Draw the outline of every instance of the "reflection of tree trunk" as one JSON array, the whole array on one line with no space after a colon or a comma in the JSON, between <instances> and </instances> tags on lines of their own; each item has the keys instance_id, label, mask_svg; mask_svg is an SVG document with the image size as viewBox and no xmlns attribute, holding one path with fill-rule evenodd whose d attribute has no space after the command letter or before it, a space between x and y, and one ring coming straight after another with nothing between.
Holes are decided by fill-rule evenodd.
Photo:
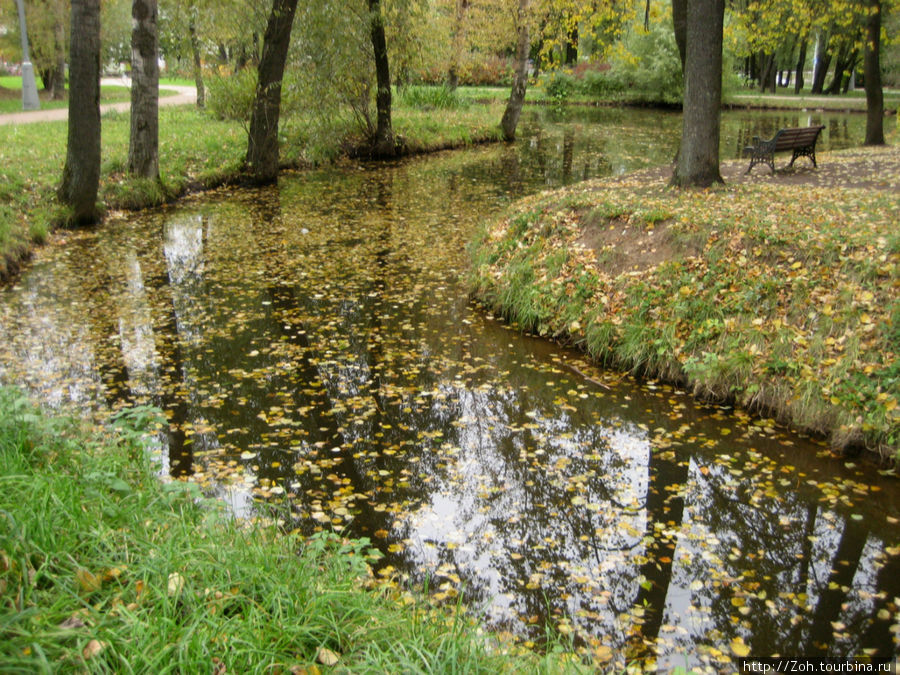
<instances>
[{"instance_id":1,"label":"reflection of tree trunk","mask_svg":"<svg viewBox=\"0 0 900 675\"><path fill-rule=\"evenodd\" d=\"M640 639L632 644L633 653L628 657L645 658L650 656L650 645L656 641L663 620L675 553L676 540L663 542L656 550L647 553L648 561L641 566L640 571L645 580L632 606L644 608L644 622L641 628ZM662 459L651 448L648 460L648 488L646 500L646 510L647 516L645 538L656 539L659 535L655 528L655 523L664 523L669 528L677 530L683 522L684 500L678 493L677 488L685 484L688 477L688 464Z\"/></svg>"},{"instance_id":2,"label":"reflection of tree trunk","mask_svg":"<svg viewBox=\"0 0 900 675\"><path fill-rule=\"evenodd\" d=\"M527 82L527 62L530 44L527 20L528 0L519 0L517 15L517 31L518 35L516 55L514 81L510 95L501 123L504 138L508 141L514 140L517 126L525 98Z\"/></svg>"},{"instance_id":3,"label":"reflection of tree trunk","mask_svg":"<svg viewBox=\"0 0 900 675\"><path fill-rule=\"evenodd\" d=\"M574 130L571 126L567 126L564 133L563 146L562 169L562 180L567 183L571 180L572 174L572 169L574 150Z\"/></svg>"},{"instance_id":4,"label":"reflection of tree trunk","mask_svg":"<svg viewBox=\"0 0 900 675\"><path fill-rule=\"evenodd\" d=\"M887 592L881 592L876 595L876 600L870 614L871 622L862 638L860 647L874 648L876 656L889 657L896 657L895 644L895 636L890 626L897 621L898 608L895 603L895 595ZM877 582L873 585L877 589L896 588L898 579L900 579L900 555L890 555L885 562L884 566L878 571ZM878 618L879 613L888 612L888 618Z\"/></svg>"},{"instance_id":5,"label":"reflection of tree trunk","mask_svg":"<svg viewBox=\"0 0 900 675\"><path fill-rule=\"evenodd\" d=\"M847 518L832 564L832 571L820 594L810 629L808 643L802 651L805 654L827 654L829 645L834 644L832 622L838 621L842 611L842 605L847 601L868 535L868 528L858 521Z\"/></svg>"}]
</instances>

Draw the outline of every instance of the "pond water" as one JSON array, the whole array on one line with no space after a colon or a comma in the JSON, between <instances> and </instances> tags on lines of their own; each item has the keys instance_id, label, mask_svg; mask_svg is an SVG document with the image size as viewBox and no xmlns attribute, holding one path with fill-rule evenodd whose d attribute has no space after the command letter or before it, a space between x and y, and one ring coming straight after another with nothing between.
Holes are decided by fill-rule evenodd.
<instances>
[{"instance_id":1,"label":"pond water","mask_svg":"<svg viewBox=\"0 0 900 675\"><path fill-rule=\"evenodd\" d=\"M157 447L161 475L189 478L245 516L274 504L291 527L369 537L384 554L378 573L404 586L426 584L437 601L461 601L493 627L539 642L549 626L612 665L640 657L662 669L683 665L716 672L740 655L895 654L900 588L900 485L861 461L832 457L822 444L731 408L701 405L673 387L597 370L579 354L521 333L466 300L467 245L481 221L519 196L588 176L610 174L665 161L674 154L678 117L643 111L579 111L566 120L553 111L527 110L521 142L417 158L387 165L357 166L284 176L278 188L218 191L154 212L113 217L99 229L58 234L16 284L0 293L0 382L25 385L49 405L100 411L147 402L164 409L170 422ZM837 121L825 144L857 144L857 120ZM739 147L748 133L739 113L726 115L724 141ZM764 123L785 126L781 115Z\"/></svg>"}]
</instances>

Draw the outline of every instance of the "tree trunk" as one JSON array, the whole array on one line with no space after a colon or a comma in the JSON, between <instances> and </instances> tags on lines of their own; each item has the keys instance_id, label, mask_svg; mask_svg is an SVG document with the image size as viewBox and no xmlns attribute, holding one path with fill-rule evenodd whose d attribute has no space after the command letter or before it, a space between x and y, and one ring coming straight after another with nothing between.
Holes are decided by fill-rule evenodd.
<instances>
[{"instance_id":1,"label":"tree trunk","mask_svg":"<svg viewBox=\"0 0 900 675\"><path fill-rule=\"evenodd\" d=\"M881 7L881 0L869 0L870 11L866 24L867 35L865 44L864 67L865 87L867 106L867 115L865 145L885 145L883 128L884 108L880 61Z\"/></svg>"},{"instance_id":2,"label":"tree trunk","mask_svg":"<svg viewBox=\"0 0 900 675\"><path fill-rule=\"evenodd\" d=\"M377 119L373 150L376 156L385 157L392 156L396 154L391 121L391 89L390 72L383 17L379 0L367 0L371 16L370 34L374 52L377 90L376 95L376 103Z\"/></svg>"},{"instance_id":3,"label":"tree trunk","mask_svg":"<svg viewBox=\"0 0 900 675\"><path fill-rule=\"evenodd\" d=\"M465 18L468 7L469 0L456 0L456 8L452 38L452 49L451 62L448 72L448 80L447 84L450 91L455 91L458 85L458 73L464 47L465 39Z\"/></svg>"},{"instance_id":4,"label":"tree trunk","mask_svg":"<svg viewBox=\"0 0 900 675\"><path fill-rule=\"evenodd\" d=\"M500 124L504 137L508 141L514 140L518 122L524 102L527 84L527 65L530 43L527 17L529 0L519 0L517 12L517 32L518 36L515 63L514 81L508 102Z\"/></svg>"},{"instance_id":5,"label":"tree trunk","mask_svg":"<svg viewBox=\"0 0 900 675\"><path fill-rule=\"evenodd\" d=\"M202 65L200 49L200 42L197 34L195 14L196 9L193 3L190 8L191 14L188 27L190 47L192 52L193 74L197 91L197 107L201 109L205 107L205 89L202 71Z\"/></svg>"},{"instance_id":6,"label":"tree trunk","mask_svg":"<svg viewBox=\"0 0 900 675\"><path fill-rule=\"evenodd\" d=\"M578 42L579 38L578 29L576 25L568 35L565 47L565 65L573 65L577 63L578 57Z\"/></svg>"},{"instance_id":7,"label":"tree trunk","mask_svg":"<svg viewBox=\"0 0 900 675\"><path fill-rule=\"evenodd\" d=\"M776 93L776 71L775 54L770 54L762 53L760 60L762 66L760 72L760 91L764 93L769 90L772 94Z\"/></svg>"},{"instance_id":8,"label":"tree trunk","mask_svg":"<svg viewBox=\"0 0 900 675\"><path fill-rule=\"evenodd\" d=\"M97 221L96 201L99 185L101 153L100 136L101 127L99 102L100 92L100 0L72 0L70 37L70 84L67 153L58 196L61 202L71 207L74 224L87 224Z\"/></svg>"},{"instance_id":9,"label":"tree trunk","mask_svg":"<svg viewBox=\"0 0 900 675\"><path fill-rule=\"evenodd\" d=\"M716 182L723 182L719 167L720 114L722 81L722 56L724 0L692 0L688 3L687 20L683 130L676 166L670 183L675 186L686 187L690 186L707 187Z\"/></svg>"},{"instance_id":10,"label":"tree trunk","mask_svg":"<svg viewBox=\"0 0 900 675\"><path fill-rule=\"evenodd\" d=\"M794 90L795 94L799 94L802 90L804 85L804 70L806 58L808 42L808 36L801 41L799 54L796 64L796 74Z\"/></svg>"},{"instance_id":11,"label":"tree trunk","mask_svg":"<svg viewBox=\"0 0 900 675\"><path fill-rule=\"evenodd\" d=\"M49 86L52 101L53 100L63 100L66 94L65 83L66 50L65 37L65 27L63 18L65 14L65 9L62 3L58 2L54 12L54 38L55 66L51 73L50 83L45 81L45 85Z\"/></svg>"},{"instance_id":12,"label":"tree trunk","mask_svg":"<svg viewBox=\"0 0 900 675\"><path fill-rule=\"evenodd\" d=\"M855 85L855 74L859 58L859 50L855 48L848 60L845 70L847 77L842 79L841 89L841 93L844 94L848 93L850 87Z\"/></svg>"},{"instance_id":13,"label":"tree trunk","mask_svg":"<svg viewBox=\"0 0 900 675\"><path fill-rule=\"evenodd\" d=\"M849 44L841 47L835 60L835 66L832 80L830 84L823 92L828 95L835 95L840 92L843 82L843 77L848 65Z\"/></svg>"},{"instance_id":14,"label":"tree trunk","mask_svg":"<svg viewBox=\"0 0 900 675\"><path fill-rule=\"evenodd\" d=\"M824 37L820 35L820 39L817 43L815 59L815 65L811 90L811 94L822 94L827 73L832 57L828 47L829 38L827 34Z\"/></svg>"},{"instance_id":15,"label":"tree trunk","mask_svg":"<svg viewBox=\"0 0 900 675\"><path fill-rule=\"evenodd\" d=\"M158 145L158 86L159 80L157 14L157 0L132 0L132 17L133 21L132 44L131 124L128 163L128 172L133 175L154 180L159 180Z\"/></svg>"},{"instance_id":16,"label":"tree trunk","mask_svg":"<svg viewBox=\"0 0 900 675\"><path fill-rule=\"evenodd\" d=\"M290 41L291 30L298 0L274 0L265 31L262 54L258 67L258 79L249 132L246 168L252 181L260 184L274 182L277 178L279 161L278 128L281 98L282 82Z\"/></svg>"},{"instance_id":17,"label":"tree trunk","mask_svg":"<svg viewBox=\"0 0 900 675\"><path fill-rule=\"evenodd\" d=\"M672 0L672 8L674 35L678 49L682 67L682 72L684 73L686 58L687 22L687 10L688 0Z\"/></svg>"}]
</instances>

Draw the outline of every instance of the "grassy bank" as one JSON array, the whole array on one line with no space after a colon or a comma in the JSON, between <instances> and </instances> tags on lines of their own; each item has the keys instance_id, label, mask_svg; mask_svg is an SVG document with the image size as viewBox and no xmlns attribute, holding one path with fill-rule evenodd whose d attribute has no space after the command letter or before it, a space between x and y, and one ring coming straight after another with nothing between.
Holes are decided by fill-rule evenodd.
<instances>
[{"instance_id":1,"label":"grassy bank","mask_svg":"<svg viewBox=\"0 0 900 675\"><path fill-rule=\"evenodd\" d=\"M305 538L281 533L270 525L235 522L211 504L198 507L196 486L180 483L162 485L150 471L138 434L147 411L132 411L114 430L86 432L70 419L42 416L17 392L0 389L0 672L318 672L552 672L569 668L561 656L544 658L497 643L459 613L436 609L411 594L375 584L368 566L372 554L365 541L347 541L334 535Z\"/></svg>"},{"instance_id":2,"label":"grassy bank","mask_svg":"<svg viewBox=\"0 0 900 675\"><path fill-rule=\"evenodd\" d=\"M238 122L220 120L191 106L160 108L160 185L126 177L130 114L109 112L102 117L102 159L100 200L105 209L141 208L167 202L187 191L217 186L238 179L246 148L246 132ZM48 122L0 126L0 281L15 273L34 245L44 240L55 224L64 220L64 212L57 203L55 193L65 160L67 126L65 122ZM501 105L463 105L456 108L436 111L417 106L397 107L394 112L394 129L409 152L424 152L498 139ZM282 125L281 161L285 168L300 167L319 162L337 160L364 142L355 136L345 127L336 127L323 145L322 134L310 134L310 120L287 118Z\"/></svg>"},{"instance_id":3,"label":"grassy bank","mask_svg":"<svg viewBox=\"0 0 900 675\"><path fill-rule=\"evenodd\" d=\"M900 236L896 228L900 192L878 189L878 177L900 172L900 153L894 148L828 154L837 182L827 187L759 181L700 191L677 191L666 188L664 177L647 173L622 180L596 181L523 200L508 216L487 226L476 246L472 287L477 298L527 329L573 342L604 363L646 375L682 382L699 395L736 401L751 409L762 409L799 428L826 434L837 448L864 445L892 457L900 445ZM869 189L841 187L840 175L874 163L877 172Z\"/></svg>"}]
</instances>

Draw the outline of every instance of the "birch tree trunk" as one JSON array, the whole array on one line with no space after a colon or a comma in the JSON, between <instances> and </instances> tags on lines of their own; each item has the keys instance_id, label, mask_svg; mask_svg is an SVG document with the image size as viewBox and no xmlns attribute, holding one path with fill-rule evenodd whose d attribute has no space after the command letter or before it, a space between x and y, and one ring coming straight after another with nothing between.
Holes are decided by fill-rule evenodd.
<instances>
[{"instance_id":1,"label":"birch tree trunk","mask_svg":"<svg viewBox=\"0 0 900 675\"><path fill-rule=\"evenodd\" d=\"M527 84L527 64L530 45L529 33L527 20L528 0L519 0L517 14L517 48L516 52L514 81L508 102L500 124L504 137L508 141L514 140L518 122L524 102Z\"/></svg>"},{"instance_id":2,"label":"birch tree trunk","mask_svg":"<svg viewBox=\"0 0 900 675\"><path fill-rule=\"evenodd\" d=\"M154 180L159 180L158 143L158 94L159 72L158 57L157 0L133 0L132 5L133 28L132 33L132 73L130 118L131 122L128 161L128 172L133 175Z\"/></svg>"}]
</instances>

